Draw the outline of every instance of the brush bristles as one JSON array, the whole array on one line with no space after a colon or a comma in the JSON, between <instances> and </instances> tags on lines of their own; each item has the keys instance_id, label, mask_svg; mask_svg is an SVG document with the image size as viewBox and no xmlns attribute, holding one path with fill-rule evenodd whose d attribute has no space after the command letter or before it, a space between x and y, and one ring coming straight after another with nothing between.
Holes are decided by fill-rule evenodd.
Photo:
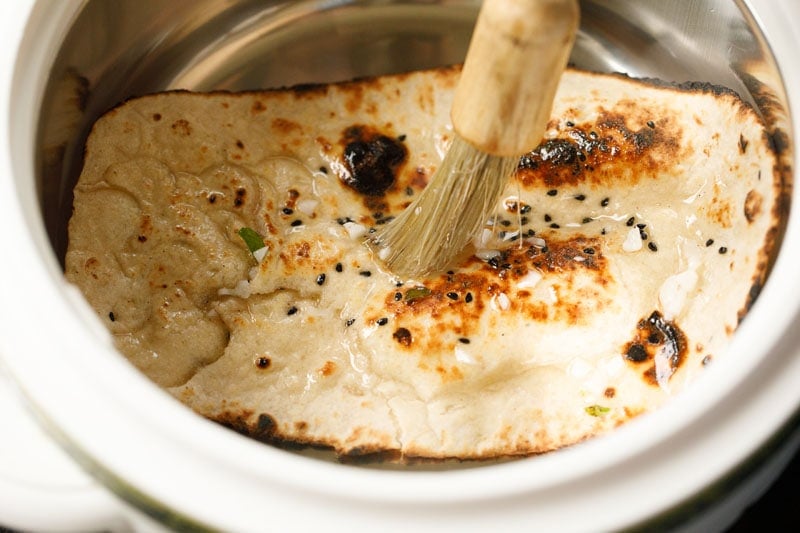
<instances>
[{"instance_id":1,"label":"brush bristles","mask_svg":"<svg viewBox=\"0 0 800 533\"><path fill-rule=\"evenodd\" d=\"M484 226L491 215L519 161L519 157L501 157L484 153L456 135L440 166L435 172L427 186L412 204L373 238L373 242L380 250L379 255L394 273L409 278L413 278L445 270Z\"/></svg>"}]
</instances>

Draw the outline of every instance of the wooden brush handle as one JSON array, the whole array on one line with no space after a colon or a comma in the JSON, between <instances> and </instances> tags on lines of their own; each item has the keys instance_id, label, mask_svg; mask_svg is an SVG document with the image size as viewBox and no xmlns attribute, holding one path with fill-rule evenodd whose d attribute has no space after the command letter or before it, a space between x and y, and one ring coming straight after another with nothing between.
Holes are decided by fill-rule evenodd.
<instances>
[{"instance_id":1,"label":"wooden brush handle","mask_svg":"<svg viewBox=\"0 0 800 533\"><path fill-rule=\"evenodd\" d=\"M498 156L517 156L534 148L541 142L561 74L566 66L574 41L579 19L578 0L484 0L473 34L452 107L451 118L456 132L481 151Z\"/></svg>"}]
</instances>

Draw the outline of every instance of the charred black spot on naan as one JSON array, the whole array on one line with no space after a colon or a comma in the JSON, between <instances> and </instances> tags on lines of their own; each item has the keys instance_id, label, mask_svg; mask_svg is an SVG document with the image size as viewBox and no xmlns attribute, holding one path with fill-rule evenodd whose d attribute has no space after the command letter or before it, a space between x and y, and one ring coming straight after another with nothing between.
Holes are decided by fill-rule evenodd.
<instances>
[{"instance_id":1,"label":"charred black spot on naan","mask_svg":"<svg viewBox=\"0 0 800 533\"><path fill-rule=\"evenodd\" d=\"M629 124L631 113L625 111L635 104L621 101L613 111L603 111L595 122L588 124L579 124L569 120L552 123L552 127L558 129L559 137L549 139L521 158L516 176L523 184L541 183L549 187L575 186L582 183L593 184L601 183L609 179L609 172L619 173L624 167L624 176L614 176L615 180L626 179L633 186L643 179L653 177L659 168L668 166L679 156L682 134L680 127L667 117L637 125Z\"/></svg>"},{"instance_id":2,"label":"charred black spot on naan","mask_svg":"<svg viewBox=\"0 0 800 533\"><path fill-rule=\"evenodd\" d=\"M407 158L407 150L401 141L378 132L365 126L353 126L344 131L343 137L344 150L343 155L347 172L341 177L344 183L366 197L382 196L395 185L397 173Z\"/></svg>"},{"instance_id":3,"label":"charred black spot on naan","mask_svg":"<svg viewBox=\"0 0 800 533\"><path fill-rule=\"evenodd\" d=\"M653 311L647 319L643 318L637 323L634 339L623 348L624 358L637 368L646 362L647 366L642 375L651 386L664 386L686 360L687 356L687 340L685 334L675 323L665 320L662 314L658 311Z\"/></svg>"},{"instance_id":4,"label":"charred black spot on naan","mask_svg":"<svg viewBox=\"0 0 800 533\"><path fill-rule=\"evenodd\" d=\"M393 334L393 338L399 343L404 346L410 346L413 341L412 333L406 328L400 326Z\"/></svg>"}]
</instances>

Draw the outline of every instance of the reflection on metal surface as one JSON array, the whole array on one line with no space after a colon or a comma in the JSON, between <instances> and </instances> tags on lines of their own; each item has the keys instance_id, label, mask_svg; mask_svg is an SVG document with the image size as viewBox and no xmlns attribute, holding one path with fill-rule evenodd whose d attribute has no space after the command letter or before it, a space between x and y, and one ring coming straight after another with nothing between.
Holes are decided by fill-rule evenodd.
<instances>
[{"instance_id":1,"label":"reflection on metal surface","mask_svg":"<svg viewBox=\"0 0 800 533\"><path fill-rule=\"evenodd\" d=\"M77 72L88 81L89 95L81 118L60 162L45 158L45 140L64 136L54 115L45 114L40 126L39 185L51 239L59 256L63 256L72 187L82 160L82 146L92 122L102 113L128 97L166 89L213 90L248 90L306 83L334 81L462 62L480 1L474 0L399 0L394 2L341 0L269 1L249 0L234 2L215 0L166 3L156 0L122 0L115 2L87 1L78 15L52 70L43 109L50 109L59 98L59 85L68 71ZM730 87L754 104L769 101L772 114L786 106L779 75L765 42L742 1L714 0L678 2L613 0L583 0L581 29L570 61L577 66L593 70L622 72L636 77L655 77L670 81L700 80ZM761 96L758 102L751 93L757 89Z\"/></svg>"}]
</instances>

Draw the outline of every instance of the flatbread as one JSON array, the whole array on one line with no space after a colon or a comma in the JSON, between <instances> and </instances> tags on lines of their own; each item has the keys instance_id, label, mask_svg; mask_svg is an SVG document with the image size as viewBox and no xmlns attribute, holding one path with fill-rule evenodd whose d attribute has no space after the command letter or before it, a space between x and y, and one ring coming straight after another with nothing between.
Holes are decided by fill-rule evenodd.
<instances>
[{"instance_id":1,"label":"flatbread","mask_svg":"<svg viewBox=\"0 0 800 533\"><path fill-rule=\"evenodd\" d=\"M766 276L779 233L783 192L771 138L757 114L731 91L704 84L676 85L569 69L562 78L544 141L523 158L496 215L450 271L421 280L398 279L364 241L411 202L434 172L453 135L448 119L458 66L337 84L245 93L162 93L129 100L100 118L88 139L84 167L76 187L66 260L66 278L78 286L114 336L117 347L137 368L201 415L268 442L328 447L344 457L378 453L395 458L484 459L547 452L612 430L632 418L658 408L702 374L705 365L725 357L725 350ZM238 232L252 229L266 244L255 258Z\"/></svg>"}]
</instances>

